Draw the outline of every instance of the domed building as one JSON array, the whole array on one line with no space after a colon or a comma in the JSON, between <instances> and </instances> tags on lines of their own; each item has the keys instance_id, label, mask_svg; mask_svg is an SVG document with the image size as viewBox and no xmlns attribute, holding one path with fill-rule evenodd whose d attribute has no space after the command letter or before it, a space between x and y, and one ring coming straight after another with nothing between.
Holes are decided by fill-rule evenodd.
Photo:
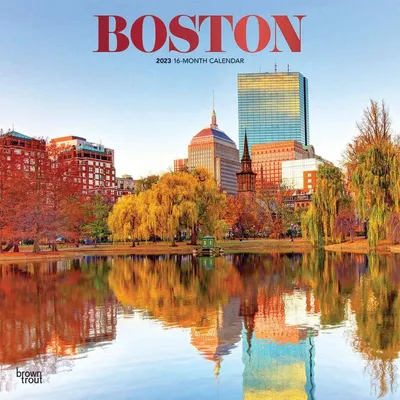
<instances>
[{"instance_id":1,"label":"domed building","mask_svg":"<svg viewBox=\"0 0 400 400\"><path fill-rule=\"evenodd\" d=\"M194 136L188 147L188 165L189 169L200 168L204 168L208 170L215 179L219 187L230 194L236 196L238 189L236 173L241 170L241 165L239 159L239 152L234 141L228 137L225 133L218 128L215 110L213 109L210 127L202 129L199 133Z\"/></svg>"}]
</instances>

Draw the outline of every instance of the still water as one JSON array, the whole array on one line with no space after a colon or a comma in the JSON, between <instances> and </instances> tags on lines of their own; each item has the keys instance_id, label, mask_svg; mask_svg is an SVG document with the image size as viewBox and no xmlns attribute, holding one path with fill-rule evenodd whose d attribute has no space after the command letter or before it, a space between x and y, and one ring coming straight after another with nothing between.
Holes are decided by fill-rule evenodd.
<instances>
[{"instance_id":1,"label":"still water","mask_svg":"<svg viewBox=\"0 0 400 400\"><path fill-rule=\"evenodd\" d=\"M400 323L399 314L400 258L314 252L307 254L231 255L215 258L196 259L189 256L149 256L85 257L68 261L0 265L0 397L7 399L309 399L400 399L399 377ZM37 383L29 383L26 373Z\"/></svg>"}]
</instances>

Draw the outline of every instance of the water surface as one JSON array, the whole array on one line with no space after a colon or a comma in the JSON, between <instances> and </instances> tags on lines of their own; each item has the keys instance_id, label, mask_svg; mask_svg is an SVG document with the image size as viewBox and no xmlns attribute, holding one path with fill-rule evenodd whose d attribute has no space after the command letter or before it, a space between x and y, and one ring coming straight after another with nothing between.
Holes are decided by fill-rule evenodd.
<instances>
[{"instance_id":1,"label":"water surface","mask_svg":"<svg viewBox=\"0 0 400 400\"><path fill-rule=\"evenodd\" d=\"M400 320L399 316L400 258L396 256L370 256L313 252L305 254L249 254L197 259L190 256L137 256L91 257L55 262L0 265L0 392L5 399L218 399L349 399L400 398L399 379ZM41 372L42 383L23 383L18 372Z\"/></svg>"}]
</instances>

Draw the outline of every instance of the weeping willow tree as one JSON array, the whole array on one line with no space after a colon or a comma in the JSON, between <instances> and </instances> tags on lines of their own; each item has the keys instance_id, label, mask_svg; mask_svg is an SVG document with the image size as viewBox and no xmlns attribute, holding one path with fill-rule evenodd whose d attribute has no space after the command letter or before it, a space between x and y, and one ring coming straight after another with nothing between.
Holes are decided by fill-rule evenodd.
<instances>
[{"instance_id":1,"label":"weeping willow tree","mask_svg":"<svg viewBox=\"0 0 400 400\"><path fill-rule=\"evenodd\" d=\"M397 157L393 143L386 143L384 144L371 146L366 152L360 155L358 165L355 169L352 180L355 199L358 212L362 219L368 220L368 237L369 245L373 247L377 246L379 240L386 238L386 230L387 222L391 214L395 207L395 203L392 196L393 188L392 189L391 171L394 167L393 162Z\"/></svg>"},{"instance_id":2,"label":"weeping willow tree","mask_svg":"<svg viewBox=\"0 0 400 400\"><path fill-rule=\"evenodd\" d=\"M190 174L182 172L164 174L153 188L155 205L154 211L160 221L160 225L164 228L164 237L172 241L172 246L176 246L175 241L175 236L179 231L183 219L187 226L193 229L198 220L195 193L197 181L195 177Z\"/></svg>"},{"instance_id":3,"label":"weeping willow tree","mask_svg":"<svg viewBox=\"0 0 400 400\"><path fill-rule=\"evenodd\" d=\"M314 206L316 205L312 203L309 208L306 214L302 215L301 220L302 233L305 237L309 238L311 243L314 247L323 246L324 242L322 222L321 216L319 210Z\"/></svg>"},{"instance_id":4,"label":"weeping willow tree","mask_svg":"<svg viewBox=\"0 0 400 400\"><path fill-rule=\"evenodd\" d=\"M198 168L191 172L196 179L197 183L195 190L195 198L197 218L197 222L192 230L191 237L191 244L196 245L197 243L197 236L200 231L205 235L214 235L218 238L222 238L228 230L228 226L223 220L226 207L226 195L219 190L215 180L207 170L203 168Z\"/></svg>"},{"instance_id":5,"label":"weeping willow tree","mask_svg":"<svg viewBox=\"0 0 400 400\"><path fill-rule=\"evenodd\" d=\"M345 191L344 181L344 177L340 169L332 165L320 165L317 174L317 186L310 209L302 219L302 228L305 235L309 237L314 246L323 245L329 241L336 242L340 240L340 237L334 229L336 216L338 215L341 206L346 202L347 198Z\"/></svg>"},{"instance_id":6,"label":"weeping willow tree","mask_svg":"<svg viewBox=\"0 0 400 400\"><path fill-rule=\"evenodd\" d=\"M368 238L369 246L376 247L380 239L386 238L388 221L391 214L399 210L400 180L400 174L399 147L391 132L391 123L388 110L384 102L380 104L371 99L369 107L365 109L361 122L357 124L359 133L348 146L344 155L345 162L350 180L350 184L360 218L368 221Z\"/></svg>"},{"instance_id":7,"label":"weeping willow tree","mask_svg":"<svg viewBox=\"0 0 400 400\"><path fill-rule=\"evenodd\" d=\"M138 206L139 200L137 195L130 195L128 196L124 196L118 200L108 218L108 225L112 234L114 239L119 240L131 239L133 248L135 245L135 241L138 237L139 228L141 224L141 214Z\"/></svg>"}]
</instances>

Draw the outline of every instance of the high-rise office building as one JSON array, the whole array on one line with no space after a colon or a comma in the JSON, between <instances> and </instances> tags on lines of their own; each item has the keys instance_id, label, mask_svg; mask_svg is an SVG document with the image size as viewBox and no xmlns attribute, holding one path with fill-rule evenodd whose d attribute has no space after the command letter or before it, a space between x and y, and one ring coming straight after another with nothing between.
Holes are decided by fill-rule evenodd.
<instances>
[{"instance_id":1,"label":"high-rise office building","mask_svg":"<svg viewBox=\"0 0 400 400\"><path fill-rule=\"evenodd\" d=\"M240 155L242 157L245 129L250 150L253 145L294 140L305 146L310 145L309 122L308 79L298 72L276 72L274 73L244 73L238 74L238 103L239 125L239 143Z\"/></svg>"},{"instance_id":2,"label":"high-rise office building","mask_svg":"<svg viewBox=\"0 0 400 400\"><path fill-rule=\"evenodd\" d=\"M213 109L210 127L202 129L198 134L193 137L188 148L188 166L189 170L197 168L206 168L214 178L219 187L230 194L236 196L237 194L237 180L236 173L240 171L239 151L236 146L235 142L228 137L223 131L219 130L216 118L216 114Z\"/></svg>"}]
</instances>

